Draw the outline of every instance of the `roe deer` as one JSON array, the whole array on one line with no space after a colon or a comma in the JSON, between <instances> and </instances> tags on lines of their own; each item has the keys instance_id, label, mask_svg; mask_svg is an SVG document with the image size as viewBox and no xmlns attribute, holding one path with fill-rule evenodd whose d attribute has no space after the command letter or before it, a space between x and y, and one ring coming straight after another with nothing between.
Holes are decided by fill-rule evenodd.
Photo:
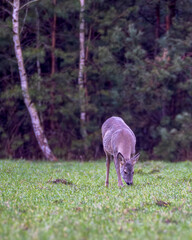
<instances>
[{"instance_id":1,"label":"roe deer","mask_svg":"<svg viewBox=\"0 0 192 240\"><path fill-rule=\"evenodd\" d=\"M101 130L102 130L103 148L105 152L106 156L106 177L105 186L108 187L109 181L109 172L110 162L114 157L114 162L118 178L118 186L123 186L122 179L121 181L121 176L128 185L133 184L134 166L138 160L140 155L139 153L135 155L135 150L136 138L133 132L123 120L122 118L118 117L109 117L103 124Z\"/></svg>"}]
</instances>

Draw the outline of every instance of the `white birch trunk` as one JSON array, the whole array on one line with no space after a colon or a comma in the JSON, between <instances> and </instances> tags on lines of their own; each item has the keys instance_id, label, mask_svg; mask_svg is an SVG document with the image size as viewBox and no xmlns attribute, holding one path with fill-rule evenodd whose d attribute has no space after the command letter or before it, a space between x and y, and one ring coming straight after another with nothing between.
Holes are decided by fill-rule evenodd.
<instances>
[{"instance_id":1,"label":"white birch trunk","mask_svg":"<svg viewBox=\"0 0 192 240\"><path fill-rule=\"evenodd\" d=\"M79 35L80 49L79 68L79 73L78 80L79 90L80 108L80 113L81 131L82 136L84 139L87 135L86 126L85 127L86 119L86 102L85 95L84 80L84 76L85 58L85 30L84 13L85 3L84 5L84 0L80 0L80 22Z\"/></svg>"},{"instance_id":2,"label":"white birch trunk","mask_svg":"<svg viewBox=\"0 0 192 240\"><path fill-rule=\"evenodd\" d=\"M29 93L28 86L27 77L24 65L19 35L19 18L20 0L14 0L13 3L12 23L13 25L13 37L15 52L17 60L19 70L21 85L22 92L24 99L25 104L29 112L31 119L34 132L39 145L43 153L46 158L47 159L51 161L56 161L57 159L52 152L49 147L48 142L45 136L42 128L40 122L38 114L36 109L35 106L31 100Z\"/></svg>"}]
</instances>

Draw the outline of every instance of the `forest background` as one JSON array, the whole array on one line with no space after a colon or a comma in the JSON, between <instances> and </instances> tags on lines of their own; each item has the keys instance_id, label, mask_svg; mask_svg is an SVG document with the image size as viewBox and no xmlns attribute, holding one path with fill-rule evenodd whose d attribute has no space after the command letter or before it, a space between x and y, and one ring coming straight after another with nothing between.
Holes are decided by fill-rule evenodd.
<instances>
[{"instance_id":1,"label":"forest background","mask_svg":"<svg viewBox=\"0 0 192 240\"><path fill-rule=\"evenodd\" d=\"M83 14L85 43L84 41L85 65L83 71L82 83L78 79L80 67L80 44L79 40L80 26L82 19L80 2L76 0L51 0L32 1L20 0L23 7L19 12L21 46L28 79L30 96L38 111L39 117L50 147L57 157L63 159L96 159L104 156L102 146L100 128L103 122L112 115L121 116L132 129L137 137L137 151L141 151L142 159L161 159L173 161L192 159L192 8L192 0L117 0L86 0ZM41 159L43 156L34 134L30 117L23 99L18 68L14 50L12 23L12 7L7 0L1 0L0 11L0 158L14 158ZM83 126L81 116L84 118Z\"/></svg>"}]
</instances>

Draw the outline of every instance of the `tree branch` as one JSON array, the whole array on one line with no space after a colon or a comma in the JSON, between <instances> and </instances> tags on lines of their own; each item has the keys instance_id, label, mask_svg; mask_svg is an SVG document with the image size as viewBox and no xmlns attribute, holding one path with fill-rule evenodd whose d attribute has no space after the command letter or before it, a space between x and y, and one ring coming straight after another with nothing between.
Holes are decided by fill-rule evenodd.
<instances>
[{"instance_id":1,"label":"tree branch","mask_svg":"<svg viewBox=\"0 0 192 240\"><path fill-rule=\"evenodd\" d=\"M9 0L5 0L10 4L13 8L13 2L12 4Z\"/></svg>"},{"instance_id":2,"label":"tree branch","mask_svg":"<svg viewBox=\"0 0 192 240\"><path fill-rule=\"evenodd\" d=\"M2 10L6 12L10 15L12 15L12 13L7 9L3 7L1 7Z\"/></svg>"},{"instance_id":3,"label":"tree branch","mask_svg":"<svg viewBox=\"0 0 192 240\"><path fill-rule=\"evenodd\" d=\"M34 2L38 1L40 0L33 0L29 2L20 7L20 9L18 10L20 10L30 4ZM9 0L7 0L7 1L8 1Z\"/></svg>"},{"instance_id":4,"label":"tree branch","mask_svg":"<svg viewBox=\"0 0 192 240\"><path fill-rule=\"evenodd\" d=\"M20 33L21 34L23 30L27 16L28 11L28 7L27 6L24 18L22 27Z\"/></svg>"}]
</instances>

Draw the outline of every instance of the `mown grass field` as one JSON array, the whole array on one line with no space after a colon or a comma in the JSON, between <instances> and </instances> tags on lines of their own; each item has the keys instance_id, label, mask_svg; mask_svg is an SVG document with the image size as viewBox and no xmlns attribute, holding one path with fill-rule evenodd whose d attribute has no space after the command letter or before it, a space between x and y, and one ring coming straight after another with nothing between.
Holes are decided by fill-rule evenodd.
<instances>
[{"instance_id":1,"label":"mown grass field","mask_svg":"<svg viewBox=\"0 0 192 240\"><path fill-rule=\"evenodd\" d=\"M115 239L148 239L169 239L173 240L180 239L185 240L192 239L192 162L171 163L163 162L147 162L135 164L134 186L126 186L120 189L117 186L117 179L114 164L111 165L110 180L108 189L104 186L105 176L105 161L84 163L74 162L62 162L58 163L0 160L0 239L18 240L25 239L53 239L57 240L64 239L76 240Z\"/></svg>"}]
</instances>

